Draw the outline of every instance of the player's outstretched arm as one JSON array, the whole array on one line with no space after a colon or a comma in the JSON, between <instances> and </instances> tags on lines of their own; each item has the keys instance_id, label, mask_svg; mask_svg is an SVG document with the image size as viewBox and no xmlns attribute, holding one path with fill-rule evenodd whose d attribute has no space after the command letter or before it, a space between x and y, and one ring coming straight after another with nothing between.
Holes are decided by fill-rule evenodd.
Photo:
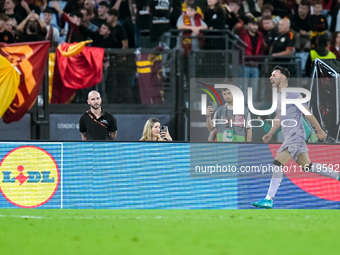
<instances>
[{"instance_id":1,"label":"player's outstretched arm","mask_svg":"<svg viewBox=\"0 0 340 255\"><path fill-rule=\"evenodd\" d=\"M276 116L273 122L272 127L266 135L264 135L262 139L264 143L268 143L271 139L273 134L274 134L281 125L280 121L277 115Z\"/></svg>"},{"instance_id":2,"label":"player's outstretched arm","mask_svg":"<svg viewBox=\"0 0 340 255\"><path fill-rule=\"evenodd\" d=\"M325 133L322 129L320 125L316 119L312 114L308 108L309 107L305 107L308 111L310 114L311 115L306 115L306 117L308 120L312 125L315 129L316 130L318 139L322 141L326 139L327 135Z\"/></svg>"}]
</instances>

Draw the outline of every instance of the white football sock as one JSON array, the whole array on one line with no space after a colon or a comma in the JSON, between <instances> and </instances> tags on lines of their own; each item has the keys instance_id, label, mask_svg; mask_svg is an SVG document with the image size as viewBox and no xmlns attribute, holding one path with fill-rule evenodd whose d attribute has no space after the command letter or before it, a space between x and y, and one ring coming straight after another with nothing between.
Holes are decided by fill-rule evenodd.
<instances>
[{"instance_id":1,"label":"white football sock","mask_svg":"<svg viewBox=\"0 0 340 255\"><path fill-rule=\"evenodd\" d=\"M266 198L266 199L271 200L275 197L276 194L282 180L283 175L282 166L280 166L273 164L273 173L268 191Z\"/></svg>"}]
</instances>

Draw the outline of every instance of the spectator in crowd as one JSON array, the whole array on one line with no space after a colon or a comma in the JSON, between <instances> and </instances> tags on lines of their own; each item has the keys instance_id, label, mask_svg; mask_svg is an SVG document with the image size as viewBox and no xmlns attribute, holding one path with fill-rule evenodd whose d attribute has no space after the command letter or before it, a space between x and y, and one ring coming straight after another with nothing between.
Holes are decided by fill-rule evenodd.
<instances>
[{"instance_id":1,"label":"spectator in crowd","mask_svg":"<svg viewBox=\"0 0 340 255\"><path fill-rule=\"evenodd\" d=\"M109 8L109 4L105 1L101 1L98 5L98 16L94 17L91 21L92 23L98 27L101 27L102 24L106 23L107 11L108 13Z\"/></svg>"},{"instance_id":2,"label":"spectator in crowd","mask_svg":"<svg viewBox=\"0 0 340 255\"><path fill-rule=\"evenodd\" d=\"M273 21L271 16L263 16L261 20L262 26L262 30L265 38L266 48L265 52L263 53L266 55L268 55L271 47L274 41L274 37L275 39L278 35L278 30Z\"/></svg>"},{"instance_id":3,"label":"spectator in crowd","mask_svg":"<svg viewBox=\"0 0 340 255\"><path fill-rule=\"evenodd\" d=\"M10 32L13 36L14 38L14 42L16 42L16 36L15 38L16 32L15 34L17 23L16 25L16 21L15 19L11 19L7 18L9 19L6 22L6 30Z\"/></svg>"},{"instance_id":4,"label":"spectator in crowd","mask_svg":"<svg viewBox=\"0 0 340 255\"><path fill-rule=\"evenodd\" d=\"M118 18L119 23L120 23L123 25L126 21L127 20L131 18L132 14L134 14L133 7L134 1L136 0L113 0L109 1L111 2L110 6L114 9L118 10L119 15Z\"/></svg>"},{"instance_id":5,"label":"spectator in crowd","mask_svg":"<svg viewBox=\"0 0 340 255\"><path fill-rule=\"evenodd\" d=\"M330 9L329 14L331 17L330 31L334 33L336 31L340 31L340 0L334 0L332 6L331 11Z\"/></svg>"},{"instance_id":6,"label":"spectator in crowd","mask_svg":"<svg viewBox=\"0 0 340 255\"><path fill-rule=\"evenodd\" d=\"M113 37L111 32L113 28L107 23L103 23L105 24L102 24L99 30L94 32L88 29L83 26L79 26L79 30L82 32L85 37L89 37L93 39L92 47L111 48L117 48L118 44L117 40Z\"/></svg>"},{"instance_id":7,"label":"spectator in crowd","mask_svg":"<svg viewBox=\"0 0 340 255\"><path fill-rule=\"evenodd\" d=\"M0 42L7 43L14 43L14 38L11 32L7 31L6 28L6 23L9 19L8 16L3 13L0 13Z\"/></svg>"},{"instance_id":8,"label":"spectator in crowd","mask_svg":"<svg viewBox=\"0 0 340 255\"><path fill-rule=\"evenodd\" d=\"M108 11L107 18L107 23L111 26L111 30L112 36L116 39L117 43L117 48L128 48L128 41L127 34L124 28L119 24L118 19L119 14L117 10L115 9L111 9Z\"/></svg>"},{"instance_id":9,"label":"spectator in crowd","mask_svg":"<svg viewBox=\"0 0 340 255\"><path fill-rule=\"evenodd\" d=\"M67 43L78 42L84 41L86 40L86 36L82 33L80 31L78 27L80 24L83 17L83 15L79 10L71 13L69 17L63 10L62 10L57 2L53 2L53 7L60 13L61 17L61 19L65 21L69 24L69 28L67 33L66 40Z\"/></svg>"},{"instance_id":10,"label":"spectator in crowd","mask_svg":"<svg viewBox=\"0 0 340 255\"><path fill-rule=\"evenodd\" d=\"M202 9L198 6L195 3L195 0L184 0L184 1L181 6L182 6L182 13L185 13L187 10L187 5L190 4L195 4L196 6L197 12L199 14L200 14L202 19L204 19L204 15Z\"/></svg>"},{"instance_id":11,"label":"spectator in crowd","mask_svg":"<svg viewBox=\"0 0 340 255\"><path fill-rule=\"evenodd\" d=\"M305 67L306 74L307 76L311 76L311 66L313 62L316 58L321 59L336 59L336 58L335 54L327 49L329 43L328 40L328 36L325 34L318 36L316 42L316 48L311 50L306 62Z\"/></svg>"},{"instance_id":12,"label":"spectator in crowd","mask_svg":"<svg viewBox=\"0 0 340 255\"><path fill-rule=\"evenodd\" d=\"M86 40L86 37L80 33L78 27L81 23L83 16L83 14L78 10L79 11L71 12L69 16L65 14L65 13L61 15L62 20L64 20L69 24L69 28L67 33L66 40L67 43L78 42L80 42Z\"/></svg>"},{"instance_id":13,"label":"spectator in crowd","mask_svg":"<svg viewBox=\"0 0 340 255\"><path fill-rule=\"evenodd\" d=\"M279 24L278 29L279 33L277 37L275 37L270 50L270 55L275 57L280 56L292 56L295 45L295 38L293 34L290 30L290 20L288 19L282 19ZM281 59L277 61L283 61L283 59Z\"/></svg>"},{"instance_id":14,"label":"spectator in crowd","mask_svg":"<svg viewBox=\"0 0 340 255\"><path fill-rule=\"evenodd\" d=\"M150 1L150 6L149 4L150 12L150 21L151 19L150 28L150 38L152 42L158 42L161 36L164 32L168 32L170 28L170 21L171 1L169 0L153 0L155 1Z\"/></svg>"},{"instance_id":15,"label":"spectator in crowd","mask_svg":"<svg viewBox=\"0 0 340 255\"><path fill-rule=\"evenodd\" d=\"M57 47L57 46L59 42L60 36L59 30L57 29L51 25L52 15L53 13L52 8L48 7L46 7L43 11L43 21L45 22L46 26L46 34L45 39L50 41L50 47Z\"/></svg>"},{"instance_id":16,"label":"spectator in crowd","mask_svg":"<svg viewBox=\"0 0 340 255\"><path fill-rule=\"evenodd\" d=\"M275 25L277 26L279 23L281 19L281 17L280 16L276 16L272 14L272 13L274 9L274 7L270 4L264 4L263 6L262 4L261 11L261 15L260 19L261 19L266 16L268 16L272 17L272 19Z\"/></svg>"},{"instance_id":17,"label":"spectator in crowd","mask_svg":"<svg viewBox=\"0 0 340 255\"><path fill-rule=\"evenodd\" d=\"M315 0L312 4L314 10L314 14L310 16L310 20L309 20L311 32L311 41L312 47L315 46L316 39L318 35L323 34L325 34L328 28L328 25L326 16L322 14L322 1L320 0Z\"/></svg>"},{"instance_id":18,"label":"spectator in crowd","mask_svg":"<svg viewBox=\"0 0 340 255\"><path fill-rule=\"evenodd\" d=\"M16 6L19 6L19 4L18 0L5 0L4 5L4 11L6 15L7 15L9 19L15 19L16 23L16 25L21 23L21 21L27 16L27 12L24 18L22 14L15 10Z\"/></svg>"},{"instance_id":19,"label":"spectator in crowd","mask_svg":"<svg viewBox=\"0 0 340 255\"><path fill-rule=\"evenodd\" d=\"M182 14L179 18L177 22L177 28L183 30L184 30L183 33L182 46L184 49L184 55L188 57L188 52L191 50L197 50L200 48L199 41L197 38L192 38L199 36L201 32L199 31L202 30L207 29L207 25L206 24L202 19L201 15L197 12L197 6L194 4L187 4L186 8L186 12Z\"/></svg>"},{"instance_id":20,"label":"spectator in crowd","mask_svg":"<svg viewBox=\"0 0 340 255\"><path fill-rule=\"evenodd\" d=\"M40 19L38 14L31 12L17 27L17 32L20 32L19 39L20 42L25 42L40 41L45 40L46 32L46 27L45 23L41 20Z\"/></svg>"},{"instance_id":21,"label":"spectator in crowd","mask_svg":"<svg viewBox=\"0 0 340 255\"><path fill-rule=\"evenodd\" d=\"M334 53L335 54L337 59L340 59L340 31L338 31L334 33L333 34L330 47L330 51Z\"/></svg>"},{"instance_id":22,"label":"spectator in crowd","mask_svg":"<svg viewBox=\"0 0 340 255\"><path fill-rule=\"evenodd\" d=\"M263 35L259 30L259 26L258 21L254 18L248 18L247 29L243 29L238 32L240 39L244 41L248 45L245 49L245 56L251 56L264 55L265 49L266 47ZM259 84L258 80L259 76L259 64L262 59L252 58L246 58L244 69L244 73L243 74L245 87L242 91L245 93L247 87L253 87L253 97L258 101L262 100L264 96L262 92L259 89Z\"/></svg>"},{"instance_id":23,"label":"spectator in crowd","mask_svg":"<svg viewBox=\"0 0 340 255\"><path fill-rule=\"evenodd\" d=\"M81 117L79 121L79 130L81 133L82 140L114 140L117 135L117 121L115 117L110 113L104 110L101 106L102 100L100 94L96 91L89 91L87 103L90 105L90 110L86 111Z\"/></svg>"},{"instance_id":24,"label":"spectator in crowd","mask_svg":"<svg viewBox=\"0 0 340 255\"><path fill-rule=\"evenodd\" d=\"M83 26L89 30L93 32L99 30L98 26L94 25L91 21L91 20L93 16L93 11L90 9L84 8L84 7L80 9L80 11L83 15L83 17L81 21L81 25Z\"/></svg>"},{"instance_id":25,"label":"spectator in crowd","mask_svg":"<svg viewBox=\"0 0 340 255\"><path fill-rule=\"evenodd\" d=\"M229 30L233 31L241 29L244 25L244 23L239 14L240 6L240 0L230 0L229 3L229 4L224 5L226 12L226 25L228 26Z\"/></svg>"},{"instance_id":26,"label":"spectator in crowd","mask_svg":"<svg viewBox=\"0 0 340 255\"><path fill-rule=\"evenodd\" d=\"M148 5L148 0L139 0L141 1L136 1L135 6L135 8L134 12L136 16L136 23L138 27L138 30L148 30L150 27L150 9Z\"/></svg>"},{"instance_id":27,"label":"spectator in crowd","mask_svg":"<svg viewBox=\"0 0 340 255\"><path fill-rule=\"evenodd\" d=\"M147 120L144 126L143 130L142 139L141 137L140 141L172 141L172 139L169 133L169 131L167 127L163 128L161 126L161 123L159 119L153 118L151 118Z\"/></svg>"},{"instance_id":28,"label":"spectator in crowd","mask_svg":"<svg viewBox=\"0 0 340 255\"><path fill-rule=\"evenodd\" d=\"M210 31L211 30L216 30L225 29L225 25L226 17L225 9L222 7L221 0L208 0L207 3L208 5L206 10L204 14L204 20L208 27L209 31L204 32L204 35L211 38L205 38L205 48L208 49L225 49L226 45L225 39L223 35L223 33L216 31Z\"/></svg>"},{"instance_id":29,"label":"spectator in crowd","mask_svg":"<svg viewBox=\"0 0 340 255\"><path fill-rule=\"evenodd\" d=\"M83 8L88 9L90 12L91 10L92 15L91 19L95 17L97 13L96 5L94 0L85 0L83 6Z\"/></svg>"},{"instance_id":30,"label":"spectator in crowd","mask_svg":"<svg viewBox=\"0 0 340 255\"><path fill-rule=\"evenodd\" d=\"M310 40L310 22L309 24L310 18L309 12L310 8L310 4L308 0L302 0L298 6L298 10L297 14L291 15L290 19L291 21L291 27L292 29L295 33L296 43L295 47L298 52L302 51L309 51L311 47Z\"/></svg>"},{"instance_id":31,"label":"spectator in crowd","mask_svg":"<svg viewBox=\"0 0 340 255\"><path fill-rule=\"evenodd\" d=\"M69 15L70 18L70 14L79 13L80 9L83 5L84 4L84 0L67 0L66 4L64 6L63 12L68 15ZM68 37L69 31L65 31L65 20L61 18L59 21L60 33L61 36L63 36L67 33L66 37ZM52 5L53 7L55 2L52 2ZM58 4L60 8L61 5ZM67 39L66 42L68 42ZM59 13L61 16L60 12Z\"/></svg>"},{"instance_id":32,"label":"spectator in crowd","mask_svg":"<svg viewBox=\"0 0 340 255\"><path fill-rule=\"evenodd\" d=\"M118 23L120 23L125 30L127 35L128 43L128 47L134 48L139 46L139 38L138 25L142 25L140 24L136 25L136 19L137 11L136 2L140 2L139 1L131 0L112 0L110 4L111 8L111 9L115 9L118 10ZM150 24L149 20L144 20L148 23L144 25L150 26ZM143 2L147 2L145 1L140 1Z\"/></svg>"},{"instance_id":33,"label":"spectator in crowd","mask_svg":"<svg viewBox=\"0 0 340 255\"><path fill-rule=\"evenodd\" d=\"M226 22L225 10L222 6L221 4L221 0L207 0L207 5L208 7L204 14L204 20L208 27L208 29L225 29L225 20Z\"/></svg>"}]
</instances>

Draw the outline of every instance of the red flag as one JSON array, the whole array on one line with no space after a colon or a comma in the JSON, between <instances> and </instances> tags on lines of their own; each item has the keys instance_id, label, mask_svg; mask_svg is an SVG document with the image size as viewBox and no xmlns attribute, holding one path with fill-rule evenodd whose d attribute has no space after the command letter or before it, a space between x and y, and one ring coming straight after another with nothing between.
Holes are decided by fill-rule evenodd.
<instances>
[{"instance_id":1,"label":"red flag","mask_svg":"<svg viewBox=\"0 0 340 255\"><path fill-rule=\"evenodd\" d=\"M162 55L148 54L138 54L136 63L137 65L138 79L140 92L141 104L161 104L164 98L163 97L164 91L163 87L162 64Z\"/></svg>"},{"instance_id":2,"label":"red flag","mask_svg":"<svg viewBox=\"0 0 340 255\"><path fill-rule=\"evenodd\" d=\"M87 42L82 42L80 43L76 43L70 44L64 43L59 46L57 50L57 57L55 65L52 95L51 103L63 103L67 102L77 89L81 89L91 87L98 83L102 80L102 73L104 53L104 49L95 47L84 47Z\"/></svg>"},{"instance_id":3,"label":"red flag","mask_svg":"<svg viewBox=\"0 0 340 255\"><path fill-rule=\"evenodd\" d=\"M0 44L0 54L9 60L21 73L19 86L14 99L9 107L3 116L3 120L5 123L9 123L20 120L24 115L34 104L39 92L42 83L46 65L49 47L49 41L45 41L41 42L31 42L12 44Z\"/></svg>"}]
</instances>

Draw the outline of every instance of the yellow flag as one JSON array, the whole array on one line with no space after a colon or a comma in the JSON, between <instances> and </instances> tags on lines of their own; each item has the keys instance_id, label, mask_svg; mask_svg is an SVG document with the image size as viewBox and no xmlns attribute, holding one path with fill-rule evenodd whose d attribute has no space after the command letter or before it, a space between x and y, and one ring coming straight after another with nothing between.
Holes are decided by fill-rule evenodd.
<instances>
[{"instance_id":1,"label":"yellow flag","mask_svg":"<svg viewBox=\"0 0 340 255\"><path fill-rule=\"evenodd\" d=\"M61 50L61 45L58 46L58 50L59 50L63 57L70 57L79 54L83 49L87 43L91 43L93 41L91 40L86 40L88 41L83 41L78 43L69 45L67 51L65 51Z\"/></svg>"},{"instance_id":2,"label":"yellow flag","mask_svg":"<svg viewBox=\"0 0 340 255\"><path fill-rule=\"evenodd\" d=\"M12 65L4 56L0 55L0 118L1 118L8 108L14 99L19 85L20 77L19 71L15 69Z\"/></svg>"},{"instance_id":3,"label":"yellow flag","mask_svg":"<svg viewBox=\"0 0 340 255\"><path fill-rule=\"evenodd\" d=\"M50 53L49 54L49 103L51 102L52 94L53 85L54 71L56 55L56 53L52 52Z\"/></svg>"}]
</instances>

